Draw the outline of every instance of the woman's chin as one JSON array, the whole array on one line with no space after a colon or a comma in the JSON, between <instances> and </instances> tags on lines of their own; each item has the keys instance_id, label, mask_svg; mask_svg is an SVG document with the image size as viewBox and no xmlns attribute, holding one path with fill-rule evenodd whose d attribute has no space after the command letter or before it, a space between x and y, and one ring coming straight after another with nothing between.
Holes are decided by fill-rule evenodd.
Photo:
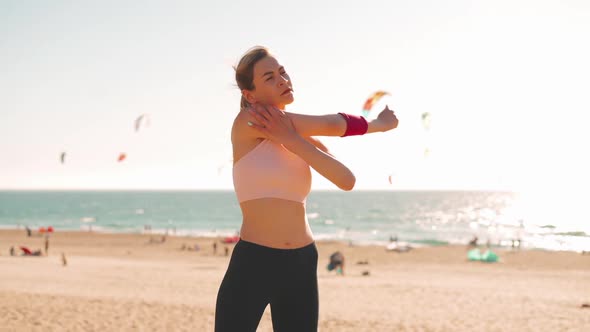
<instances>
[{"instance_id":1,"label":"woman's chin","mask_svg":"<svg viewBox=\"0 0 590 332\"><path fill-rule=\"evenodd\" d=\"M286 105L293 103L294 99L293 95L291 94L287 94L289 95L284 96L281 101L281 104Z\"/></svg>"},{"instance_id":2,"label":"woman's chin","mask_svg":"<svg viewBox=\"0 0 590 332\"><path fill-rule=\"evenodd\" d=\"M280 109L284 109L287 105L291 104L294 100L293 98L289 98L291 99L286 99L277 101L273 103L274 106Z\"/></svg>"}]
</instances>

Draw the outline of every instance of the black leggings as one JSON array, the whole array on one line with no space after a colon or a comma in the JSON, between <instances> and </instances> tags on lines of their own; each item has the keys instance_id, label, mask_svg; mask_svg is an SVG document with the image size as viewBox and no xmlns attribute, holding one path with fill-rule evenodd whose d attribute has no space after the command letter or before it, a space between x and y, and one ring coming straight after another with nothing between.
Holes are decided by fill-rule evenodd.
<instances>
[{"instance_id":1,"label":"black leggings","mask_svg":"<svg viewBox=\"0 0 590 332\"><path fill-rule=\"evenodd\" d=\"M319 303L318 299L317 266L318 253L315 243L296 249L276 249L241 240L234 247L229 265L219 290L217 299L215 317L215 332L255 332L266 306L270 303L272 319L273 330L280 332L288 331L307 332L317 332Z\"/></svg>"}]
</instances>

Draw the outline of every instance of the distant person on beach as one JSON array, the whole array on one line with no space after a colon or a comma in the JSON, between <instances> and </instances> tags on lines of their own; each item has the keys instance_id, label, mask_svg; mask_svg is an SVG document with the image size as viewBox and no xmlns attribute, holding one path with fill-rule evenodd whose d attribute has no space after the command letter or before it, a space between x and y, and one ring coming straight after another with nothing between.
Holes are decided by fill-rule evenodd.
<instances>
[{"instance_id":1,"label":"distant person on beach","mask_svg":"<svg viewBox=\"0 0 590 332\"><path fill-rule=\"evenodd\" d=\"M217 253L217 243L216 239L213 243L213 254L216 255Z\"/></svg>"},{"instance_id":2,"label":"distant person on beach","mask_svg":"<svg viewBox=\"0 0 590 332\"><path fill-rule=\"evenodd\" d=\"M476 247L477 245L478 240L477 236L474 235L472 239L469 242L469 247Z\"/></svg>"},{"instance_id":3,"label":"distant person on beach","mask_svg":"<svg viewBox=\"0 0 590 332\"><path fill-rule=\"evenodd\" d=\"M27 226L26 226L25 230L26 228L27 237L31 237L32 235L32 230Z\"/></svg>"},{"instance_id":4,"label":"distant person on beach","mask_svg":"<svg viewBox=\"0 0 590 332\"><path fill-rule=\"evenodd\" d=\"M47 233L44 238L44 243L45 255L48 256L49 244L49 236Z\"/></svg>"},{"instance_id":5,"label":"distant person on beach","mask_svg":"<svg viewBox=\"0 0 590 332\"><path fill-rule=\"evenodd\" d=\"M285 107L293 102L293 84L285 68L265 47L254 47L243 56L235 68L235 77L242 95L239 111L233 122L231 137L233 148L233 178L235 191L243 216L239 240L233 250L229 265L218 292L215 315L215 331L255 331L267 304L271 306L274 331L317 331L319 302L318 295L317 268L318 253L306 215L306 199L311 187L311 167L342 190L353 190L356 177L346 166L332 156L324 145L312 136L349 136L388 131L397 127L398 121L393 112L387 106L371 123L360 116L349 114L306 115L286 112Z\"/></svg>"},{"instance_id":6,"label":"distant person on beach","mask_svg":"<svg viewBox=\"0 0 590 332\"><path fill-rule=\"evenodd\" d=\"M512 239L512 248L520 249L522 245L522 239L524 235L524 222L521 218L521 220L519 220L519 226L516 233L516 238Z\"/></svg>"},{"instance_id":7,"label":"distant person on beach","mask_svg":"<svg viewBox=\"0 0 590 332\"><path fill-rule=\"evenodd\" d=\"M344 275L344 267L345 259L342 253L338 251L337 251L330 256L330 260L328 265L327 266L328 271L336 270L336 274Z\"/></svg>"}]
</instances>

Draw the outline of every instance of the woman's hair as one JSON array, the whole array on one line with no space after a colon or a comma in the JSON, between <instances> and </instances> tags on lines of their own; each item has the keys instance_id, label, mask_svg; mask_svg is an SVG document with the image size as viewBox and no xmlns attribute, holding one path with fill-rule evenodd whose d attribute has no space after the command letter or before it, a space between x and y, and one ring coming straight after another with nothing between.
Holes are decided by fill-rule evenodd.
<instances>
[{"instance_id":1,"label":"woman's hair","mask_svg":"<svg viewBox=\"0 0 590 332\"><path fill-rule=\"evenodd\" d=\"M234 66L236 81L240 90L255 90L254 81L254 67L257 62L270 55L270 51L266 47L260 46L255 46L247 51L241 58L237 66ZM240 109L244 109L248 107L249 103L243 95L241 95Z\"/></svg>"}]
</instances>

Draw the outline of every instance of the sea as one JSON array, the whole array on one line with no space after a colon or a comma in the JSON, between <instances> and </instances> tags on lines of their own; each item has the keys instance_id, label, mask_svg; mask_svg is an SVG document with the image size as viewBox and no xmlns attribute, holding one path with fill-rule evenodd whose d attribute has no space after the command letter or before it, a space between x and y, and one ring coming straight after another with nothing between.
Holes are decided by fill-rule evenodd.
<instances>
[{"instance_id":1,"label":"sea","mask_svg":"<svg viewBox=\"0 0 590 332\"><path fill-rule=\"evenodd\" d=\"M344 241L356 245L385 245L394 239L412 244L417 247L468 243L476 236L478 244L519 249L563 250L581 252L590 251L590 236L588 212L569 214L564 212L544 211L545 204L525 204L520 194L510 192L476 191L345 191L311 191L306 203L307 217L315 239ZM0 191L0 229L37 229L51 226L56 231L88 231L112 233L157 233L181 236L222 237L238 234L241 224L241 212L234 191Z\"/></svg>"}]
</instances>

